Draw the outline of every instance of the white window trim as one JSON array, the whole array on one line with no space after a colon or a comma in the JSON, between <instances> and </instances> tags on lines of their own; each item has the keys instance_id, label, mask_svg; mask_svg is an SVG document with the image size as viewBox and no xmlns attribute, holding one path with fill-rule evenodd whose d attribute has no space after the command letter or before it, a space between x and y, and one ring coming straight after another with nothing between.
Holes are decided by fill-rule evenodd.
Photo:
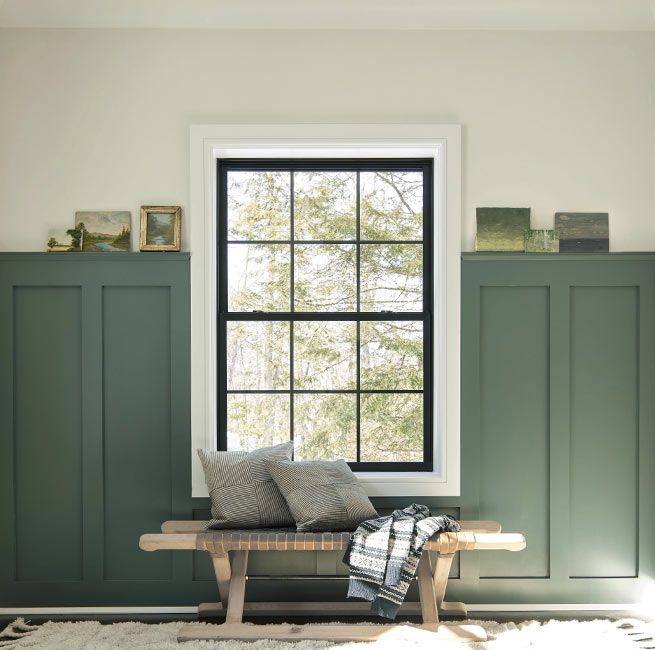
<instances>
[{"instance_id":1,"label":"white window trim","mask_svg":"<svg viewBox=\"0 0 655 650\"><path fill-rule=\"evenodd\" d=\"M290 125L190 125L190 157L189 246L191 253L191 376L192 497L208 497L203 474L195 449L201 448L215 449L217 440L216 383L217 270L216 263L216 160L220 158L287 158L328 157L433 158L435 179L434 230L435 272L434 425L440 444L434 446L434 472L360 473L358 477L370 496L458 496L460 492L460 265L461 239L461 125L304 124Z\"/></svg>"}]
</instances>

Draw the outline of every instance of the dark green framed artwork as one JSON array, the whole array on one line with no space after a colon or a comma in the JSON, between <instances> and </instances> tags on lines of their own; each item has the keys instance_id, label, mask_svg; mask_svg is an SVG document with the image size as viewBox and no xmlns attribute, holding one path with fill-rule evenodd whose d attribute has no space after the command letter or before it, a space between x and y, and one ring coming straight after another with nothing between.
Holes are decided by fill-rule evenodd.
<instances>
[{"instance_id":1,"label":"dark green framed artwork","mask_svg":"<svg viewBox=\"0 0 655 650\"><path fill-rule=\"evenodd\" d=\"M560 233L560 252L609 252L609 236L608 213L589 213L557 212L555 216L555 227Z\"/></svg>"},{"instance_id":2,"label":"dark green framed artwork","mask_svg":"<svg viewBox=\"0 0 655 650\"><path fill-rule=\"evenodd\" d=\"M530 228L530 208L481 207L476 209L476 251L485 252L525 252L526 234Z\"/></svg>"}]
</instances>

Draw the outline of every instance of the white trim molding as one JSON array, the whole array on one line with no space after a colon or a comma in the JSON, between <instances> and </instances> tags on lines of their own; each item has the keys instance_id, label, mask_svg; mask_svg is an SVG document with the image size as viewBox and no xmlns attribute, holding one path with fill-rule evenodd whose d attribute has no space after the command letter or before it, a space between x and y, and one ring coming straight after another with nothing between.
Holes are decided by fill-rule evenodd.
<instances>
[{"instance_id":1,"label":"white trim molding","mask_svg":"<svg viewBox=\"0 0 655 650\"><path fill-rule=\"evenodd\" d=\"M217 434L216 391L216 286L217 281L216 248L216 161L221 158L367 158L430 158L434 160L434 252L435 330L434 425L435 432L434 471L411 473L362 473L358 476L371 496L458 496L460 488L460 266L461 238L461 127L457 125L413 124L305 124L279 125L191 125L190 130L190 160L189 243L191 254L191 267L192 477L192 497L209 496L195 448L216 448Z\"/></svg>"}]
</instances>

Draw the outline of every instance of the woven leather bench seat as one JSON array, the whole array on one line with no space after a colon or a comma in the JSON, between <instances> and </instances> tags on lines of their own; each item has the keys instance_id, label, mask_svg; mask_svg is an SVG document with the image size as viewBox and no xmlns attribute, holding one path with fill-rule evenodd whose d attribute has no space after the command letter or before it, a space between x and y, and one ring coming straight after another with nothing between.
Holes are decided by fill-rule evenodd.
<instances>
[{"instance_id":1,"label":"woven leather bench seat","mask_svg":"<svg viewBox=\"0 0 655 650\"><path fill-rule=\"evenodd\" d=\"M144 550L155 550L163 548L162 544L169 540L178 549L185 549L219 553L241 550L262 551L346 551L351 532L299 533L294 530L268 529L248 530L204 530L205 522L193 522L198 532L191 532L188 526L174 526L179 522L166 522L162 534L142 535L139 546ZM480 527L472 523L460 532L445 532L430 539L423 547L427 550L447 554L464 550L485 549L510 550L521 550L526 542L521 534L503 534L499 532L480 532ZM166 535L172 535L167 540Z\"/></svg>"}]
</instances>

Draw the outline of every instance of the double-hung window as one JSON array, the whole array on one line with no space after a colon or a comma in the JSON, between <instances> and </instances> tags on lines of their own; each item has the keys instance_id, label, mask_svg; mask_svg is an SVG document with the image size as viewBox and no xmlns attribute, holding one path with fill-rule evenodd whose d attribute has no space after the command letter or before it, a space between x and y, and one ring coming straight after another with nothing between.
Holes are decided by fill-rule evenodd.
<instances>
[{"instance_id":1,"label":"double-hung window","mask_svg":"<svg viewBox=\"0 0 655 650\"><path fill-rule=\"evenodd\" d=\"M249 450L293 439L296 460L345 458L356 471L433 471L433 358L432 159L223 159L218 161L218 346L218 448Z\"/></svg>"}]
</instances>

